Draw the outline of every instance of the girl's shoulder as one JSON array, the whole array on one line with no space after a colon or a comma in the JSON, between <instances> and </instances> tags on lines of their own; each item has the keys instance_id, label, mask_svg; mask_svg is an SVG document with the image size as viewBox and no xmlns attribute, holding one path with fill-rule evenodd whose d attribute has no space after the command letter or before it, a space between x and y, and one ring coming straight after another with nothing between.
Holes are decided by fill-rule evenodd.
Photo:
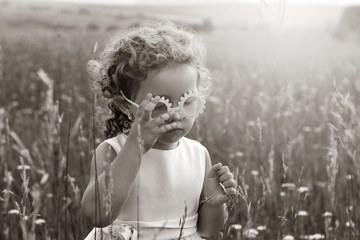
<instances>
[{"instance_id":1,"label":"girl's shoulder","mask_svg":"<svg viewBox=\"0 0 360 240\"><path fill-rule=\"evenodd\" d=\"M199 142L195 140L185 137L183 137L182 140L181 144L182 144L186 147L194 150L201 151L207 151L206 147Z\"/></svg>"},{"instance_id":2,"label":"girl's shoulder","mask_svg":"<svg viewBox=\"0 0 360 240\"><path fill-rule=\"evenodd\" d=\"M186 137L182 137L180 141L181 148L184 148L188 150L200 152L207 152L207 151L206 147L201 144L201 143L197 141ZM123 133L121 133L116 136L111 138L106 139L104 142L105 142L111 146L115 151L117 153L119 153L121 149L124 145L126 141L127 136Z\"/></svg>"},{"instance_id":3,"label":"girl's shoulder","mask_svg":"<svg viewBox=\"0 0 360 240\"><path fill-rule=\"evenodd\" d=\"M126 135L122 133L121 133L116 136L111 138L106 139L104 142L105 142L111 146L115 151L117 153L119 153L121 149L124 145L126 140Z\"/></svg>"}]
</instances>

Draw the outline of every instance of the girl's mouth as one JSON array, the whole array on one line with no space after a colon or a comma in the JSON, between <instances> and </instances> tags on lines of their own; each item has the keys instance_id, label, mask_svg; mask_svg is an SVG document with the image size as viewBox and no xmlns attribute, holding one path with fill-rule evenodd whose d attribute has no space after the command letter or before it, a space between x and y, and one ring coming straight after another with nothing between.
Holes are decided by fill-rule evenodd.
<instances>
[{"instance_id":1,"label":"girl's mouth","mask_svg":"<svg viewBox=\"0 0 360 240\"><path fill-rule=\"evenodd\" d=\"M183 131L181 128L176 128L172 129L166 132L167 134L170 133L171 134L179 132L179 133Z\"/></svg>"}]
</instances>

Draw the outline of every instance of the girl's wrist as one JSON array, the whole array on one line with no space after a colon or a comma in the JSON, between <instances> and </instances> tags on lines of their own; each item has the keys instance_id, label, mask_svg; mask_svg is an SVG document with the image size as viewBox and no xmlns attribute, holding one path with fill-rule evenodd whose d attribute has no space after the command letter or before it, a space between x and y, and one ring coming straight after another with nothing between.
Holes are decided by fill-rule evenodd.
<instances>
[{"instance_id":1,"label":"girl's wrist","mask_svg":"<svg viewBox=\"0 0 360 240\"><path fill-rule=\"evenodd\" d=\"M133 135L129 134L124 145L124 149L128 149L132 154L137 153L139 156L141 151L142 151L142 155L145 154L144 149L143 147L139 146L137 139L137 137Z\"/></svg>"},{"instance_id":2,"label":"girl's wrist","mask_svg":"<svg viewBox=\"0 0 360 240\"><path fill-rule=\"evenodd\" d=\"M201 200L200 207L200 208L204 207L209 208L219 209L221 207L226 208L226 203L215 203L210 200L206 199L202 201Z\"/></svg>"}]
</instances>

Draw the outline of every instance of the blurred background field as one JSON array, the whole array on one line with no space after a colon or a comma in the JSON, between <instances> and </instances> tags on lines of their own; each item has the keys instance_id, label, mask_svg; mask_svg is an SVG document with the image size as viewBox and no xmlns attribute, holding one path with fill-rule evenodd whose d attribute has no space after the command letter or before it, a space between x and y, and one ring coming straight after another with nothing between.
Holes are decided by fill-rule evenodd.
<instances>
[{"instance_id":1,"label":"blurred background field","mask_svg":"<svg viewBox=\"0 0 360 240\"><path fill-rule=\"evenodd\" d=\"M357 153L360 147L359 109L360 99L360 7L332 5L295 5L282 1L259 0L249 4L169 5L159 4L119 5L115 6L15 1L0 1L0 209L0 239L83 239L91 228L80 216L81 196L88 182L89 168L94 146L104 140L101 129L93 130L92 109L92 96L86 64L101 51L106 40L115 33L152 17L164 17L189 26L202 35L208 48L208 66L213 76L213 90L208 100L206 111L198 120L189 137L199 140L209 149L213 163L221 161L229 166L238 179L240 196L229 206L229 217L222 235L213 239L250 239L249 232L257 235L254 239L305 239L358 239L360 222L359 189L360 160Z\"/></svg>"}]
</instances>

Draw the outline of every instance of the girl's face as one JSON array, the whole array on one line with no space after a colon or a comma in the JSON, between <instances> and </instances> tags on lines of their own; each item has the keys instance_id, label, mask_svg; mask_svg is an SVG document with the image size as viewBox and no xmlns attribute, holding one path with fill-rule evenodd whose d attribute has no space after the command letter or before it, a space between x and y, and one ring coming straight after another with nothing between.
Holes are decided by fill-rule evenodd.
<instances>
[{"instance_id":1,"label":"girl's face","mask_svg":"<svg viewBox=\"0 0 360 240\"><path fill-rule=\"evenodd\" d=\"M190 91L197 92L197 80L198 76L195 68L188 64L183 64L173 63L161 68L150 71L145 81L141 81L135 102L139 103L146 97L147 93L152 93L153 96L162 96L169 100L173 107L176 107L182 96ZM179 114L176 114L166 122L177 122L177 128L169 131L159 137L154 147L160 149L171 149L177 147L179 139L187 134L191 129L195 120L195 116L187 119L179 116ZM136 113L136 109L132 108L133 113Z\"/></svg>"}]
</instances>

